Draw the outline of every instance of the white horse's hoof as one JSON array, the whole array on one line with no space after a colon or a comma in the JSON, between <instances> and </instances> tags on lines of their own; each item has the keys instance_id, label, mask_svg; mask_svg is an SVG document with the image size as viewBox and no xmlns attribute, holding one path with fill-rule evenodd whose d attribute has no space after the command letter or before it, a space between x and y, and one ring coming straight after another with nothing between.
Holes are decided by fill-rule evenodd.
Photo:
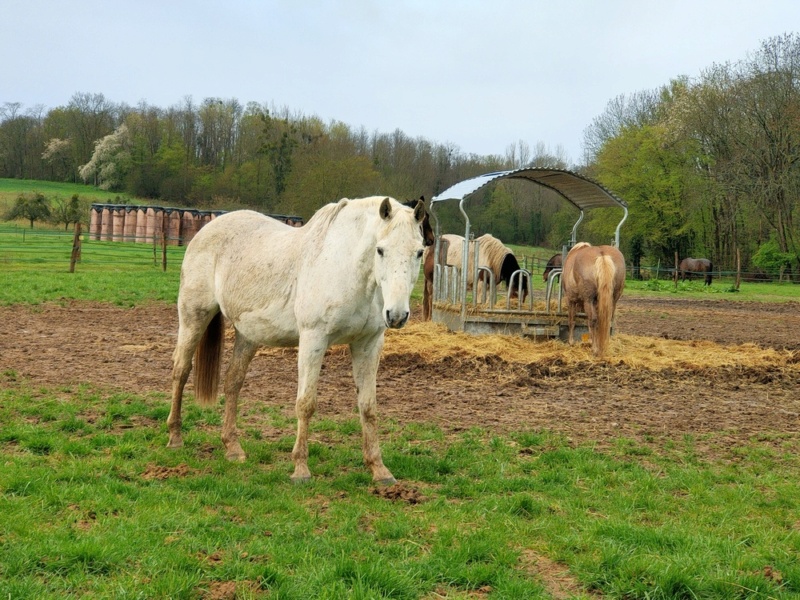
<instances>
[{"instance_id":1,"label":"white horse's hoof","mask_svg":"<svg viewBox=\"0 0 800 600\"><path fill-rule=\"evenodd\" d=\"M374 482L380 485L389 486L393 485L397 483L397 480L392 476L378 480Z\"/></svg>"},{"instance_id":2,"label":"white horse's hoof","mask_svg":"<svg viewBox=\"0 0 800 600\"><path fill-rule=\"evenodd\" d=\"M291 476L290 478L292 482L296 485L301 485L310 482L312 478L310 475L305 475L303 476Z\"/></svg>"}]
</instances>

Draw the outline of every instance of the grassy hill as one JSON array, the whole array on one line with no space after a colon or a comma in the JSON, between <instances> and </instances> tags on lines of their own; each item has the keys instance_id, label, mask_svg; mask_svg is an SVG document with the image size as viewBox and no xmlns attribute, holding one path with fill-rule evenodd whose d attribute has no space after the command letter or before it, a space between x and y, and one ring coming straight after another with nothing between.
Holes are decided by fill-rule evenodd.
<instances>
[{"instance_id":1,"label":"grassy hill","mask_svg":"<svg viewBox=\"0 0 800 600\"><path fill-rule=\"evenodd\" d=\"M140 202L126 195L120 195L113 192L101 190L93 186L73 183L62 183L39 180L7 179L0 178L0 215L11 207L19 195L23 194L40 193L49 198L59 197L68 199L76 194L82 199L92 202L122 202L127 200L133 203L148 204L144 199Z\"/></svg>"}]
</instances>

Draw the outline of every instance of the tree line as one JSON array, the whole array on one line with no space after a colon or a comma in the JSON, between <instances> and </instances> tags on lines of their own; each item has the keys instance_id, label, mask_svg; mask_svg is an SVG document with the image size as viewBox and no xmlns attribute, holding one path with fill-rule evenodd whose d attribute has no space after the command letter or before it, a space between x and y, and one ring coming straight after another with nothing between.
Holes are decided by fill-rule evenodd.
<instances>
[{"instance_id":1,"label":"tree line","mask_svg":"<svg viewBox=\"0 0 800 600\"><path fill-rule=\"evenodd\" d=\"M112 103L101 94L76 93L66 106L48 110L38 107L26 110L18 103L7 103L0 107L0 177L89 183L112 193L142 198L166 205L222 209L251 208L267 213L296 214L308 219L321 205L342 198L386 193L403 200L431 196L461 180L491 171L522 166L532 161L533 151L522 141L510 145L506 156L467 155L451 144L438 144L422 138L411 138L398 129L391 133L371 132L336 121L330 122L257 103L241 104L235 99L208 98L197 104L187 97L178 105L163 109L142 103L135 107ZM525 209L513 228L504 227L511 242L539 245L547 243L549 209L535 206ZM549 154L539 143L536 158L540 163L566 168L566 160Z\"/></svg>"},{"instance_id":2,"label":"tree line","mask_svg":"<svg viewBox=\"0 0 800 600\"><path fill-rule=\"evenodd\" d=\"M682 257L704 255L717 265L734 267L739 253L743 265L771 272L786 271L796 279L800 268L798 197L800 190L800 35L786 34L763 41L758 49L739 61L709 66L695 81L680 77L659 89L615 98L585 131L585 145L591 158L587 172L622 196L630 205L626 255L634 264L644 257L658 258L670 265L675 251Z\"/></svg>"},{"instance_id":3,"label":"tree line","mask_svg":"<svg viewBox=\"0 0 800 600\"><path fill-rule=\"evenodd\" d=\"M585 130L585 164L569 167L565 158L539 144L511 143L503 156L466 154L455 146L407 136L402 131L376 132L252 102L245 105L234 99L208 98L197 104L190 97L169 108L111 103L102 94L76 93L65 106L47 110L8 102L0 106L0 177L93 183L103 189L167 205L228 209L247 207L270 213L296 214L308 219L322 204L342 198L385 193L403 200L434 195L460 180L492 171L527 166L571 168L599 182L629 203L630 215L623 229L622 248L629 262L671 263L674 256L705 256L722 268L733 268L738 253L745 268L800 273L797 212L800 187L800 36L787 34L763 41L758 49L737 62L711 65L696 78L679 77L659 88L613 99ZM559 248L568 238L578 212L548 189L506 180L470 200L470 214L475 232L489 231L507 243ZM618 211L592 211L581 226L581 239L606 244L620 216ZM440 216L444 230L458 231L462 226L457 210L444 206Z\"/></svg>"}]
</instances>

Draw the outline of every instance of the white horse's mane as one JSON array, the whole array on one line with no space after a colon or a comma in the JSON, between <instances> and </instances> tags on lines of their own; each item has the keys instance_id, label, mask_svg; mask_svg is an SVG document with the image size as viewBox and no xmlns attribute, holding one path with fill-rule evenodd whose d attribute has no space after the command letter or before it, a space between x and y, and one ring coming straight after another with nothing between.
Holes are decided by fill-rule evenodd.
<instances>
[{"instance_id":1,"label":"white horse's mane","mask_svg":"<svg viewBox=\"0 0 800 600\"><path fill-rule=\"evenodd\" d=\"M323 206L313 215L302 229L306 230L306 251L316 254L320 251L325 238L330 228L342 211L349 206L363 208L356 218L361 219L368 214L370 208L374 207L376 215L379 206L388 196L373 196L354 199L343 198L337 202L333 202ZM400 208L405 209L399 201L393 200L393 212ZM356 226L355 231L363 231L362 227Z\"/></svg>"},{"instance_id":2,"label":"white horse's mane","mask_svg":"<svg viewBox=\"0 0 800 600\"><path fill-rule=\"evenodd\" d=\"M307 250L313 252L315 256L321 250L322 244L332 223L343 209L348 205L349 199L343 198L337 202L326 204L317 211L305 225L306 243Z\"/></svg>"}]
</instances>

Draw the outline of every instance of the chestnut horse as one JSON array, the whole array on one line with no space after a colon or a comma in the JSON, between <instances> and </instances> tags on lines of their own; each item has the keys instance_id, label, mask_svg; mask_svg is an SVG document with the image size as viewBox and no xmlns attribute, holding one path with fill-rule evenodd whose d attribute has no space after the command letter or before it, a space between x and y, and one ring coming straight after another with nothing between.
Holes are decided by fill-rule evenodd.
<instances>
[{"instance_id":1,"label":"chestnut horse","mask_svg":"<svg viewBox=\"0 0 800 600\"><path fill-rule=\"evenodd\" d=\"M600 359L606 351L614 318L616 305L623 291L625 280L625 259L617 248L605 245L594 247L584 241L575 245L569 252L564 263L561 281L562 290L568 305L569 333L569 343L573 344L575 316L578 311L585 311L591 338L593 355Z\"/></svg>"},{"instance_id":2,"label":"chestnut horse","mask_svg":"<svg viewBox=\"0 0 800 600\"><path fill-rule=\"evenodd\" d=\"M298 347L298 381L296 401L297 433L292 455L295 467L291 479L299 483L311 478L308 463L308 424L316 409L318 378L327 349L333 344L349 344L363 437L363 457L375 481L390 484L396 480L383 463L377 435L376 379L386 328L402 328L410 316L410 295L417 280L424 246L421 228L425 210L421 203L411 210L392 198L376 197L352 200L345 199L323 206L303 227L295 228L251 210L228 212L203 227L188 245L182 265L178 302L179 330L173 357L171 410L168 419L169 448L182 447L181 416L182 395L195 359L195 393L198 403L207 405L216 401L224 335L223 316L235 329L233 352L224 382L225 403L222 436L228 461L244 461L246 457L238 439L236 423L238 398L249 364L260 346Z\"/></svg>"},{"instance_id":3,"label":"chestnut horse","mask_svg":"<svg viewBox=\"0 0 800 600\"><path fill-rule=\"evenodd\" d=\"M713 266L710 260L703 258L696 259L692 258L684 258L679 265L679 273L681 280L692 279L694 275L704 275L704 285L711 285L712 279L712 274Z\"/></svg>"}]
</instances>

